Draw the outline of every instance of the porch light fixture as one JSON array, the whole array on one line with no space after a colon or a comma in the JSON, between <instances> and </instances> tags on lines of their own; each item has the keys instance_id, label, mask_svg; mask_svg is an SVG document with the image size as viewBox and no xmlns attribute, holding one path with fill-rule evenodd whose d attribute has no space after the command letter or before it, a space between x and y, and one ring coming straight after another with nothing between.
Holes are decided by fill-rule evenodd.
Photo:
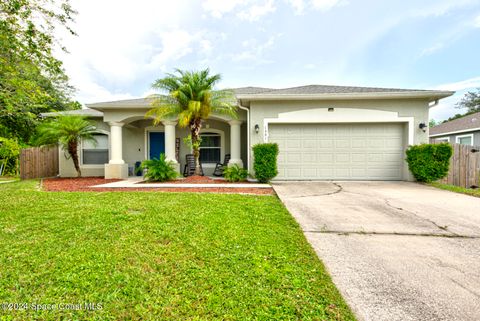
<instances>
[{"instance_id":1,"label":"porch light fixture","mask_svg":"<svg viewBox=\"0 0 480 321\"><path fill-rule=\"evenodd\" d=\"M257 123L254 128L256 133L258 134L259 132L260 127L259 126Z\"/></svg>"},{"instance_id":2,"label":"porch light fixture","mask_svg":"<svg viewBox=\"0 0 480 321\"><path fill-rule=\"evenodd\" d=\"M424 132L426 132L427 125L423 122L419 124L419 128Z\"/></svg>"}]
</instances>

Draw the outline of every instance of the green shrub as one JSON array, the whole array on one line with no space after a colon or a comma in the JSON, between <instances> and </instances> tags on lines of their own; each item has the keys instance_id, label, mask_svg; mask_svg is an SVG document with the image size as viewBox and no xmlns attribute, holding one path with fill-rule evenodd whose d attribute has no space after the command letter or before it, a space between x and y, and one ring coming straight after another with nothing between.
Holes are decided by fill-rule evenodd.
<instances>
[{"instance_id":1,"label":"green shrub","mask_svg":"<svg viewBox=\"0 0 480 321\"><path fill-rule=\"evenodd\" d=\"M165 154L161 154L159 159L155 158L148 160L143 161L141 165L141 169L148 169L144 177L148 181L154 181L163 182L175 179L178 175L173 165L173 162L166 160Z\"/></svg>"},{"instance_id":2,"label":"green shrub","mask_svg":"<svg viewBox=\"0 0 480 321\"><path fill-rule=\"evenodd\" d=\"M278 174L277 167L277 158L279 151L278 145L275 143L265 143L261 144L257 144L253 146L254 160L254 166L255 176L259 182L263 183L267 183L272 179Z\"/></svg>"},{"instance_id":3,"label":"green shrub","mask_svg":"<svg viewBox=\"0 0 480 321\"><path fill-rule=\"evenodd\" d=\"M234 182L245 181L248 175L248 171L245 169L241 168L236 164L233 165L224 169L224 177L227 181L232 182Z\"/></svg>"},{"instance_id":4,"label":"green shrub","mask_svg":"<svg viewBox=\"0 0 480 321\"><path fill-rule=\"evenodd\" d=\"M449 162L453 152L450 144L446 143L440 144L424 144L411 146L407 149L406 154L407 155L406 160L409 166L409 168L416 180L422 182L430 182L438 180L445 177L448 173L449 169Z\"/></svg>"},{"instance_id":5,"label":"green shrub","mask_svg":"<svg viewBox=\"0 0 480 321\"><path fill-rule=\"evenodd\" d=\"M5 162L4 166L3 175L18 175L18 168L19 158L21 147L16 140L0 137L0 163Z\"/></svg>"}]
</instances>

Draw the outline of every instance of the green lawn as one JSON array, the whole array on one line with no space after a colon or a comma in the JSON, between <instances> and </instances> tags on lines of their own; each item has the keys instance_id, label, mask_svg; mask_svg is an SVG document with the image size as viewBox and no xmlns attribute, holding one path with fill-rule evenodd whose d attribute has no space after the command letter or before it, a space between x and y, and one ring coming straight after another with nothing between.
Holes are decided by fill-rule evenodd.
<instances>
[{"instance_id":1,"label":"green lawn","mask_svg":"<svg viewBox=\"0 0 480 321\"><path fill-rule=\"evenodd\" d=\"M432 182L434 183L430 183L430 185L441 189L448 190L454 192L465 194L477 197L480 197L480 189L470 189L459 187L457 186L444 184L436 182Z\"/></svg>"},{"instance_id":2,"label":"green lawn","mask_svg":"<svg viewBox=\"0 0 480 321\"><path fill-rule=\"evenodd\" d=\"M40 192L36 181L0 184L0 302L29 303L28 310L0 310L0 320L40 319L45 320L71 319L76 320L178 320L182 319L199 320L212 319L231 320L276 319L293 320L354 320L353 316L293 219L275 196L254 196L176 193L120 192L101 193L89 192ZM59 310L66 307L58 304L79 304L84 302L100 304L102 308L94 311L76 310ZM52 304L55 310L32 311L40 305Z\"/></svg>"}]
</instances>

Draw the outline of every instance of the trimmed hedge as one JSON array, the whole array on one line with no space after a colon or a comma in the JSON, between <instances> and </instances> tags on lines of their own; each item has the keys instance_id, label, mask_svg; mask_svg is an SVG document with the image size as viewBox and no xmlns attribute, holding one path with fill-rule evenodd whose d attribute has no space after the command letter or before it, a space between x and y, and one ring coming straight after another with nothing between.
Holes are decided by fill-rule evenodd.
<instances>
[{"instance_id":1,"label":"trimmed hedge","mask_svg":"<svg viewBox=\"0 0 480 321\"><path fill-rule=\"evenodd\" d=\"M443 178L448 175L450 159L453 153L451 145L447 143L443 143L439 144L425 144L410 146L406 152L406 160L409 166L409 168L416 180L422 182L432 182Z\"/></svg>"},{"instance_id":2,"label":"trimmed hedge","mask_svg":"<svg viewBox=\"0 0 480 321\"><path fill-rule=\"evenodd\" d=\"M264 183L268 183L272 179L278 174L277 165L277 158L279 151L279 146L275 143L265 143L261 144L257 144L253 146L254 162L254 166L255 176L259 182Z\"/></svg>"}]
</instances>

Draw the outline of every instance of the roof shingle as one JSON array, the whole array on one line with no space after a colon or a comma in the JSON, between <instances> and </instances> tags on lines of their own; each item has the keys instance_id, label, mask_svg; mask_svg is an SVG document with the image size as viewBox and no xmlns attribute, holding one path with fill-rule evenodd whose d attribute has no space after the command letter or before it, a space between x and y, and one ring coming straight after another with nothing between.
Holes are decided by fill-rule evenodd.
<instances>
[{"instance_id":1,"label":"roof shingle","mask_svg":"<svg viewBox=\"0 0 480 321\"><path fill-rule=\"evenodd\" d=\"M431 136L447 133L480 128L480 112L472 114L447 122L441 124L431 128L429 132Z\"/></svg>"}]
</instances>

